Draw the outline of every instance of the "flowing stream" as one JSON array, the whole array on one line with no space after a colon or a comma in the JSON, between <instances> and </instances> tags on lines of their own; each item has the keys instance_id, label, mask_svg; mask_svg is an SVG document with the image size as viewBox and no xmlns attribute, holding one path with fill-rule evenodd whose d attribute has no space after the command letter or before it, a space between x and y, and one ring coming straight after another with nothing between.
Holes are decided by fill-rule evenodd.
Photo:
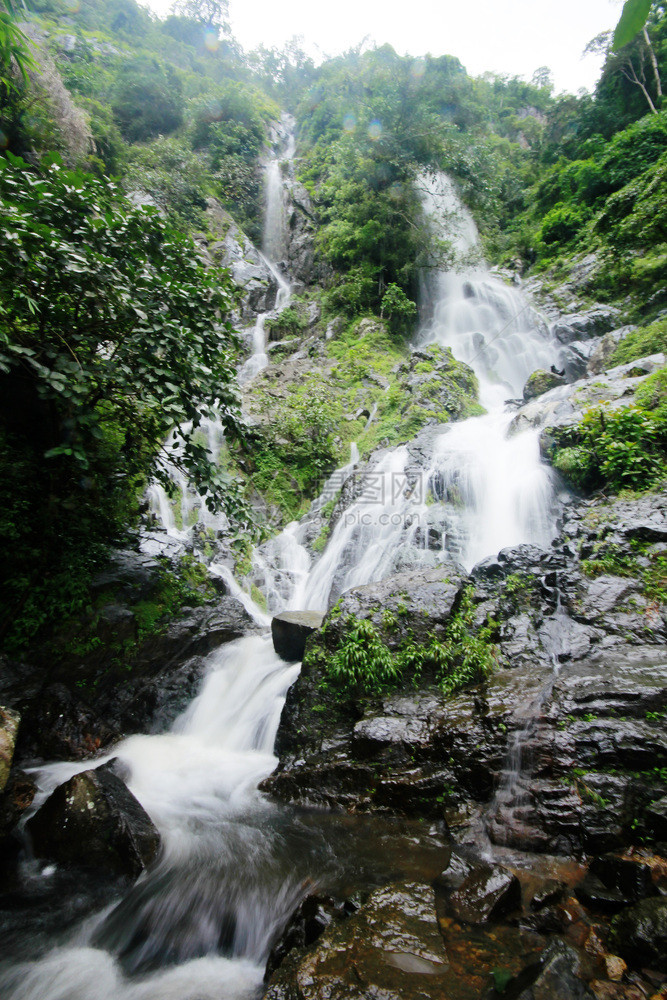
<instances>
[{"instance_id":1,"label":"flowing stream","mask_svg":"<svg viewBox=\"0 0 667 1000\"><path fill-rule=\"evenodd\" d=\"M376 825L352 847L348 828L339 843L333 829L346 821L310 818L270 803L257 790L258 782L274 769L273 745L285 696L300 667L277 658L266 630L220 648L210 656L200 694L166 734L129 737L114 749L128 784L158 827L164 848L159 860L133 887L47 945L41 941L22 949L22 962L0 973L0 993L8 1000L230 1000L258 996L268 951L290 912L311 884L334 886L346 880L351 865L372 879L383 869ZM486 414L435 431L427 448L415 453L409 444L381 453L364 472L323 553L314 562L303 543L303 526L294 523L255 553L254 564L272 611L290 608L324 610L346 588L378 580L402 569L433 565L454 557L468 566L506 546L526 541L547 544L553 533L553 491L548 471L540 462L536 432L507 437L513 411L504 402L520 395L527 375L558 360L556 344L521 296L478 265L458 273L435 273L425 285L428 318L418 334L418 344L439 343L475 369ZM462 254L476 243L474 226L445 177L425 183L425 209L457 220L456 246ZM158 490L152 499L173 542L187 536L191 515L202 518L183 486L182 523ZM281 259L280 214L270 199L281 192L278 157L269 169L266 250L275 261ZM37 772L41 798L89 763L47 765ZM262 627L269 620L240 589L225 565L213 563L211 571L223 577ZM353 447L349 463L331 478L330 494L360 472L358 452ZM27 878L44 881L54 877L54 867L33 862ZM213 427L205 428L213 449L222 444ZM365 843L372 845L372 861L359 862ZM258 332L256 358L264 345Z\"/></svg>"}]
</instances>

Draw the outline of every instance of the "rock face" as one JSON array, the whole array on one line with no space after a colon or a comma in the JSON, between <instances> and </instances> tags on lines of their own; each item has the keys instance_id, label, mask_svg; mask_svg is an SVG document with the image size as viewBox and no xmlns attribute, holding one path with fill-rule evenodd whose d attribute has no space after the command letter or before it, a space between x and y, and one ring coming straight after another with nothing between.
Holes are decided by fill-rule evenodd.
<instances>
[{"instance_id":1,"label":"rock face","mask_svg":"<svg viewBox=\"0 0 667 1000\"><path fill-rule=\"evenodd\" d=\"M634 404L634 394L645 378L665 365L665 354L658 354L611 369L602 374L582 379L574 383L554 388L529 402L520 409L512 422L511 429L517 431L529 428L547 428L542 435L542 451L548 458L549 450L548 441L550 428L569 426L580 422L587 409L604 403L613 410Z\"/></svg>"},{"instance_id":2,"label":"rock face","mask_svg":"<svg viewBox=\"0 0 667 1000\"><path fill-rule=\"evenodd\" d=\"M421 424L425 423L423 411L429 412L433 423L443 423L470 415L475 411L478 394L478 381L472 369L454 358L451 349L435 345L413 349L407 360L397 369L398 383L405 401L401 414L406 426L414 414L419 414Z\"/></svg>"},{"instance_id":3,"label":"rock face","mask_svg":"<svg viewBox=\"0 0 667 1000\"><path fill-rule=\"evenodd\" d=\"M226 595L195 608L188 608L165 628L139 639L135 607L155 600L161 565L155 560L131 551L117 552L115 559L94 582L95 593L114 595L108 603L100 603L95 643L80 656L69 653L56 662L51 655L30 665L8 661L0 672L0 699L21 712L22 722L17 741L17 759L24 762L53 759L82 760L117 741L123 735L166 728L193 698L205 670L205 656L220 645L239 638L257 627L240 602Z\"/></svg>"},{"instance_id":4,"label":"rock face","mask_svg":"<svg viewBox=\"0 0 667 1000\"><path fill-rule=\"evenodd\" d=\"M309 640L303 673L289 692L278 735L279 769L262 786L280 798L360 811L385 811L445 818L460 837L474 839L476 824L482 821L495 842L547 852L612 852L657 829L661 821L660 803L667 794L667 743L663 715L667 707L667 612L655 589L667 551L667 497L658 492L640 498L573 502L566 507L562 532L549 551L524 545L484 561L472 571L476 624L496 622L496 667L485 682L447 698L426 678L391 694L345 702L322 686L324 663L345 632L348 616L369 617L386 643L396 649L410 629L417 643L443 631L467 579L453 567L408 574L346 593L325 621L325 628Z\"/></svg>"},{"instance_id":5,"label":"rock face","mask_svg":"<svg viewBox=\"0 0 667 1000\"><path fill-rule=\"evenodd\" d=\"M619 310L611 306L597 306L589 311L570 315L555 323L553 327L553 332L557 340L564 344L568 344L574 341L585 340L603 335L612 330L618 322Z\"/></svg>"},{"instance_id":6,"label":"rock face","mask_svg":"<svg viewBox=\"0 0 667 1000\"><path fill-rule=\"evenodd\" d=\"M37 856L50 858L62 864L99 868L135 878L156 857L159 847L159 835L148 815L121 779L114 773L111 762L103 767L81 772L57 788L26 825Z\"/></svg>"},{"instance_id":7,"label":"rock face","mask_svg":"<svg viewBox=\"0 0 667 1000\"><path fill-rule=\"evenodd\" d=\"M298 661L303 659L307 638L321 626L324 618L323 614L316 612L286 612L274 617L271 624L273 644L277 654L287 661Z\"/></svg>"},{"instance_id":8,"label":"rock face","mask_svg":"<svg viewBox=\"0 0 667 1000\"><path fill-rule=\"evenodd\" d=\"M208 251L214 259L223 266L230 268L234 280L243 290L241 313L241 319L249 320L260 313L268 311L274 307L276 301L278 286L276 279L256 248L234 222L229 215L215 199L208 198L206 215L211 230L217 238L209 244Z\"/></svg>"}]
</instances>

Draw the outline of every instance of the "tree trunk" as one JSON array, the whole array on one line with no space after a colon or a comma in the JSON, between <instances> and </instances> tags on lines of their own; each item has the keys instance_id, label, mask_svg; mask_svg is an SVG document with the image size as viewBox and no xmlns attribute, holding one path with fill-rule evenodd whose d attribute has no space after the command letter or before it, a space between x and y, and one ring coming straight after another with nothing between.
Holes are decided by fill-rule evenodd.
<instances>
[{"instance_id":1,"label":"tree trunk","mask_svg":"<svg viewBox=\"0 0 667 1000\"><path fill-rule=\"evenodd\" d=\"M650 39L646 26L643 29L643 34L649 57L653 71L654 78L656 86L657 100L658 107L661 105L663 96L658 64L656 56L653 48Z\"/></svg>"}]
</instances>

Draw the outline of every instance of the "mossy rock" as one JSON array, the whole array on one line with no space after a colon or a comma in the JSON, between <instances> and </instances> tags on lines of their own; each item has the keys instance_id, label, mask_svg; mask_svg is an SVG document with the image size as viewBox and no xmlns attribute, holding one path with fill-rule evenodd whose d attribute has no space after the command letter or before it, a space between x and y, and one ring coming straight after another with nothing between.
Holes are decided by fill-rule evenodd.
<instances>
[{"instance_id":1,"label":"mossy rock","mask_svg":"<svg viewBox=\"0 0 667 1000\"><path fill-rule=\"evenodd\" d=\"M552 372L541 370L537 370L530 375L524 387L523 394L523 398L525 402L536 398L554 388L565 384L565 378Z\"/></svg>"}]
</instances>

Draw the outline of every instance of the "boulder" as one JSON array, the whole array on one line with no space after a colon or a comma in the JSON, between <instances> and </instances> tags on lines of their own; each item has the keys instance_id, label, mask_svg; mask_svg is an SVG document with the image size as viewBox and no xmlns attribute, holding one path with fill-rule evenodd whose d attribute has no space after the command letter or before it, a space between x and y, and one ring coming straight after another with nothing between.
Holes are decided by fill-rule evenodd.
<instances>
[{"instance_id":1,"label":"boulder","mask_svg":"<svg viewBox=\"0 0 667 1000\"><path fill-rule=\"evenodd\" d=\"M321 627L324 617L323 613L308 611L301 612L284 612L274 617L271 624L272 636L274 648L277 654L286 661L299 661L303 659L306 642L310 635Z\"/></svg>"},{"instance_id":2,"label":"boulder","mask_svg":"<svg viewBox=\"0 0 667 1000\"><path fill-rule=\"evenodd\" d=\"M564 894L566 887L565 883L556 879L549 879L534 892L530 902L530 909L534 911L539 911L560 901Z\"/></svg>"},{"instance_id":3,"label":"boulder","mask_svg":"<svg viewBox=\"0 0 667 1000\"><path fill-rule=\"evenodd\" d=\"M324 622L325 635L321 638L328 650L334 650L346 633L350 618L369 619L390 649L397 649L409 636L416 642L425 641L432 636L442 639L448 620L458 609L463 591L468 579L464 570L454 560L432 569L395 574L381 581L346 591L338 601L334 610L328 614Z\"/></svg>"},{"instance_id":4,"label":"boulder","mask_svg":"<svg viewBox=\"0 0 667 1000\"><path fill-rule=\"evenodd\" d=\"M603 885L620 893L627 902L634 903L644 898L652 896L658 892L653 879L653 866L650 859L637 854L627 856L614 853L608 853L601 856L593 858L589 866L589 872L598 878Z\"/></svg>"},{"instance_id":5,"label":"boulder","mask_svg":"<svg viewBox=\"0 0 667 1000\"><path fill-rule=\"evenodd\" d=\"M565 377L554 373L542 370L537 370L530 375L523 389L523 398L525 403L535 398L554 388L565 384Z\"/></svg>"},{"instance_id":6,"label":"boulder","mask_svg":"<svg viewBox=\"0 0 667 1000\"><path fill-rule=\"evenodd\" d=\"M624 893L614 886L607 886L596 875L589 872L576 887L575 892L577 899L590 909L602 912L615 913L629 905L631 901Z\"/></svg>"},{"instance_id":7,"label":"boulder","mask_svg":"<svg viewBox=\"0 0 667 1000\"><path fill-rule=\"evenodd\" d=\"M582 973L582 962L580 953L569 945L561 941L553 941L544 951L538 966L526 970L526 974L520 977L516 985L520 987L527 977L533 981L518 992L510 987L509 994L519 1000L584 1000L593 1000L593 995L580 977Z\"/></svg>"},{"instance_id":8,"label":"boulder","mask_svg":"<svg viewBox=\"0 0 667 1000\"><path fill-rule=\"evenodd\" d=\"M644 900L614 917L610 932L610 946L634 967L646 967L667 973L667 898L658 897Z\"/></svg>"},{"instance_id":9,"label":"boulder","mask_svg":"<svg viewBox=\"0 0 667 1000\"><path fill-rule=\"evenodd\" d=\"M517 877L500 866L480 864L474 868L472 872L451 895L448 902L449 908L456 918L470 924L478 925L494 921L521 907L521 887Z\"/></svg>"},{"instance_id":10,"label":"boulder","mask_svg":"<svg viewBox=\"0 0 667 1000\"><path fill-rule=\"evenodd\" d=\"M20 719L19 713L7 708L0 706L0 793L4 790L8 781L12 763Z\"/></svg>"},{"instance_id":11,"label":"boulder","mask_svg":"<svg viewBox=\"0 0 667 1000\"><path fill-rule=\"evenodd\" d=\"M408 1000L440 1000L464 995L451 991L458 977L451 971L435 917L434 895L430 886L419 883L400 883L387 886L374 892L363 906L347 919L330 924L313 947L304 951L295 951L286 959L270 979L265 996L266 1000L332 1000L338 998L349 1000L365 1000L369 997Z\"/></svg>"},{"instance_id":12,"label":"boulder","mask_svg":"<svg viewBox=\"0 0 667 1000\"><path fill-rule=\"evenodd\" d=\"M317 895L309 895L299 904L278 941L271 950L265 972L265 981L268 981L289 954L295 949L306 949L317 941L332 922L345 919L358 909L358 905L350 901L338 901L329 896Z\"/></svg>"},{"instance_id":13,"label":"boulder","mask_svg":"<svg viewBox=\"0 0 667 1000\"><path fill-rule=\"evenodd\" d=\"M18 769L14 768L4 792L0 796L0 843L9 835L19 821L22 815L31 804L37 791L36 783L30 775Z\"/></svg>"},{"instance_id":14,"label":"boulder","mask_svg":"<svg viewBox=\"0 0 667 1000\"><path fill-rule=\"evenodd\" d=\"M97 868L135 878L156 858L160 843L158 831L137 799L113 770L113 761L101 767L80 772L56 789L26 825L36 856L52 859L61 864Z\"/></svg>"}]
</instances>

